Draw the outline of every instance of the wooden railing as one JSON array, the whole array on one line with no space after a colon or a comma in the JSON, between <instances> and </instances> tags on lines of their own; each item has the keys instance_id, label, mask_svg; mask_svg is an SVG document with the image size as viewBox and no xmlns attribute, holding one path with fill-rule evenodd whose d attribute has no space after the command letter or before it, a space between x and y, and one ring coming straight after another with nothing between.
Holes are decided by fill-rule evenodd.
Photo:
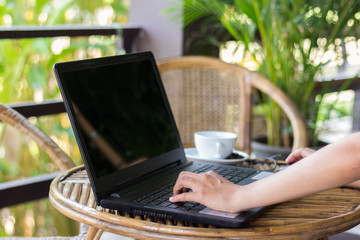
<instances>
[{"instance_id":1,"label":"wooden railing","mask_svg":"<svg viewBox=\"0 0 360 240\"><path fill-rule=\"evenodd\" d=\"M140 35L141 28L137 26L114 24L109 26L94 26L72 25L39 26L20 26L4 27L0 27L0 39L13 39L36 38L56 37L63 36L74 37L85 36L100 35L105 36L112 35L116 35L122 38L123 40L122 46L117 46L117 48L124 48L127 53L136 51L135 46L136 38Z\"/></svg>"},{"instance_id":2,"label":"wooden railing","mask_svg":"<svg viewBox=\"0 0 360 240\"><path fill-rule=\"evenodd\" d=\"M90 26L70 25L48 26L43 26L39 27L31 26L0 27L0 39L13 39L36 38L56 37L63 36L73 37L99 35L105 36L110 35L115 35L122 39L121 44L115 47L119 49L125 49L126 53L136 52L136 41L141 31L140 27L128 25L121 25L118 24L109 26ZM52 180L58 173L57 172L33 177L2 183L0 183L0 195L2 198L0 202L0 208L48 197L49 187ZM62 101L50 99L40 103L28 102L13 104L8 104L13 108L26 117L57 114L65 112L65 108Z\"/></svg>"}]
</instances>

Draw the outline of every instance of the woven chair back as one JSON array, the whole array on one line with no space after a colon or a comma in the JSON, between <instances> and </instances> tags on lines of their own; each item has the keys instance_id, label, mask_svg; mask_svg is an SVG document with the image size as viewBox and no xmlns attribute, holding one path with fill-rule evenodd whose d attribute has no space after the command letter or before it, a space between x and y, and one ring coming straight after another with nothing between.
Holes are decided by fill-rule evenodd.
<instances>
[{"instance_id":1,"label":"woven chair back","mask_svg":"<svg viewBox=\"0 0 360 240\"><path fill-rule=\"evenodd\" d=\"M274 101L278 103L290 120L294 133L294 149L306 146L307 144L306 128L304 120L298 110L288 97L278 88L267 79L258 73L250 71L239 66L226 63L214 58L199 56L184 56L186 57L174 58L159 62L158 66L181 137L185 147L189 147L194 146L194 132L205 130L218 130L235 132L239 136L236 148L249 153L251 152L251 128L252 91L256 89L270 96Z\"/></svg>"}]
</instances>

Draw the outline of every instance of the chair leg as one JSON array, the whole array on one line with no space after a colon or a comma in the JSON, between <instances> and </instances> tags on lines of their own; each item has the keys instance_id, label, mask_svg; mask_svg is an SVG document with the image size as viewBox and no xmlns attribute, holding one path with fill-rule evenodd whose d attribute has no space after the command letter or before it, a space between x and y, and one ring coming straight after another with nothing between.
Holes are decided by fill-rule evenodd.
<instances>
[{"instance_id":1,"label":"chair leg","mask_svg":"<svg viewBox=\"0 0 360 240\"><path fill-rule=\"evenodd\" d=\"M103 230L99 229L96 234L94 240L99 240L103 233Z\"/></svg>"},{"instance_id":2,"label":"chair leg","mask_svg":"<svg viewBox=\"0 0 360 240\"><path fill-rule=\"evenodd\" d=\"M90 226L90 227L87 233L86 238L85 240L96 240L94 239L98 240L102 234L103 231L95 227Z\"/></svg>"}]
</instances>

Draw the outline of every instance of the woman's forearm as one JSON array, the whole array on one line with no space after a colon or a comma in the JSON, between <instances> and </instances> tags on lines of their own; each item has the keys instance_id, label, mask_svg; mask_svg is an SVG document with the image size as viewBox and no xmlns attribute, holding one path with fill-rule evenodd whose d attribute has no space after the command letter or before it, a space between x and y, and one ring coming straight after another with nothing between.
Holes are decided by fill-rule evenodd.
<instances>
[{"instance_id":1,"label":"woman's forearm","mask_svg":"<svg viewBox=\"0 0 360 240\"><path fill-rule=\"evenodd\" d=\"M269 205L312 194L332 188L346 185L353 186L358 186L360 182L356 182L360 179L360 132L349 136L333 144L327 146L314 153L284 170L269 177L260 180L246 186L238 188L237 193L238 204L241 210L261 206Z\"/></svg>"},{"instance_id":2,"label":"woman's forearm","mask_svg":"<svg viewBox=\"0 0 360 240\"><path fill-rule=\"evenodd\" d=\"M344 185L345 187L354 188L360 188L360 180L357 180L357 181L349 183L349 184Z\"/></svg>"}]
</instances>

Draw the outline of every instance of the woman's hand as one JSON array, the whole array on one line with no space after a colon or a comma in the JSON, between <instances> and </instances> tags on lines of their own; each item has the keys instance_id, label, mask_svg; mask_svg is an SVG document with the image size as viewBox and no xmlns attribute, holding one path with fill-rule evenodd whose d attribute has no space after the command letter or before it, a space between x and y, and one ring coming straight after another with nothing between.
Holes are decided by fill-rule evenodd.
<instances>
[{"instance_id":1,"label":"woman's hand","mask_svg":"<svg viewBox=\"0 0 360 240\"><path fill-rule=\"evenodd\" d=\"M290 164L299 161L315 152L315 150L308 148L300 148L289 155L287 159L285 161ZM353 182L346 185L344 186L349 187L356 188L360 188L360 180Z\"/></svg>"},{"instance_id":2,"label":"woman's hand","mask_svg":"<svg viewBox=\"0 0 360 240\"><path fill-rule=\"evenodd\" d=\"M241 187L233 183L224 178L213 171L198 174L184 171L180 173L173 190L173 196L168 199L172 202L192 201L197 202L215 210L230 212L237 212L240 210L235 196L236 191Z\"/></svg>"},{"instance_id":3,"label":"woman's hand","mask_svg":"<svg viewBox=\"0 0 360 240\"><path fill-rule=\"evenodd\" d=\"M293 152L289 155L285 161L290 164L293 163L294 163L310 155L315 152L315 150L308 148L301 148Z\"/></svg>"}]
</instances>

